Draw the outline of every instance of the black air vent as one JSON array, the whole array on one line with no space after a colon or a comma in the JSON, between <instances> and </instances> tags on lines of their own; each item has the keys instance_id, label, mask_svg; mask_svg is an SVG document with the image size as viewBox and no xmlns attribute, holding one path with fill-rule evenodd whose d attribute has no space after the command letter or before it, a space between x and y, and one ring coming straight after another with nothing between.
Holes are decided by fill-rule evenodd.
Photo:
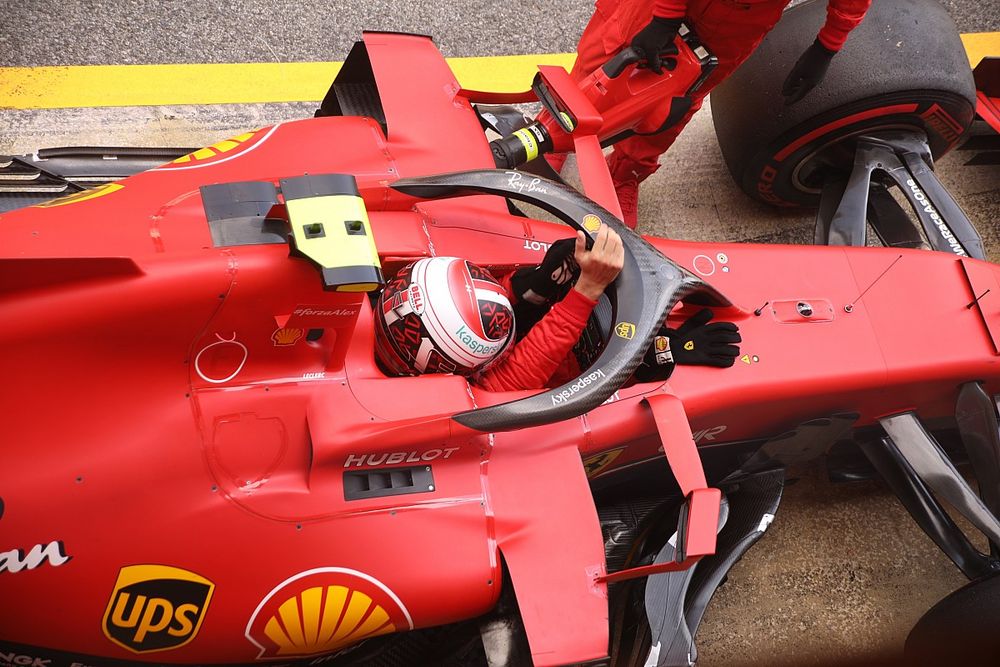
<instances>
[{"instance_id":1,"label":"black air vent","mask_svg":"<svg viewBox=\"0 0 1000 667\"><path fill-rule=\"evenodd\" d=\"M406 494L433 492L435 488L431 466L416 466L399 468L386 468L344 472L344 489L345 501Z\"/></svg>"}]
</instances>

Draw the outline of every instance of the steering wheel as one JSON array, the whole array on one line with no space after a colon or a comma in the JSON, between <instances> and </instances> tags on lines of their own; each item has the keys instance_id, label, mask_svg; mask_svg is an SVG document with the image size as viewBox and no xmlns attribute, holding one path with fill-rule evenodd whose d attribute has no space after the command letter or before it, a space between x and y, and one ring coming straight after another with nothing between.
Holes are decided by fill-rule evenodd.
<instances>
[{"instance_id":1,"label":"steering wheel","mask_svg":"<svg viewBox=\"0 0 1000 667\"><path fill-rule=\"evenodd\" d=\"M587 234L591 243L602 222L621 235L624 247L624 266L618 277L605 291L614 308L613 328L608 342L591 367L573 380L553 389L514 401L454 414L451 419L464 426L485 433L506 431L556 422L576 417L597 407L624 385L639 364L665 317L679 300L718 306L731 306L729 300L689 271L667 258L606 210L574 189L543 178L532 178L531 188L524 187L521 172L497 170L475 170L397 180L391 187L414 197L439 199L481 194L495 194L535 205L551 213L570 226Z\"/></svg>"}]
</instances>

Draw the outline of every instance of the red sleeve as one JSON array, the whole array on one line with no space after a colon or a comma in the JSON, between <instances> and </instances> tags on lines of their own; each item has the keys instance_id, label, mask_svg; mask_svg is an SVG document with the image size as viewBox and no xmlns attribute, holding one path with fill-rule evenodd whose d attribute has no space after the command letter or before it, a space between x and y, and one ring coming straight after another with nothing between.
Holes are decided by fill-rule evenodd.
<instances>
[{"instance_id":1,"label":"red sleeve","mask_svg":"<svg viewBox=\"0 0 1000 667\"><path fill-rule=\"evenodd\" d=\"M512 282L513 272L511 272L502 277L499 282L507 295L512 306L515 306L519 300L513 289Z\"/></svg>"},{"instance_id":2,"label":"red sleeve","mask_svg":"<svg viewBox=\"0 0 1000 667\"><path fill-rule=\"evenodd\" d=\"M678 18L684 18L687 10L687 0L655 0L653 16L663 18L675 19Z\"/></svg>"},{"instance_id":3,"label":"red sleeve","mask_svg":"<svg viewBox=\"0 0 1000 667\"><path fill-rule=\"evenodd\" d=\"M589 316L596 303L572 288L565 298L553 306L550 310L513 349L508 355L491 367L476 379L476 385L490 391L511 391L543 388L579 339Z\"/></svg>"},{"instance_id":4,"label":"red sleeve","mask_svg":"<svg viewBox=\"0 0 1000 667\"><path fill-rule=\"evenodd\" d=\"M826 48L832 51L839 51L843 46L850 31L860 24L873 0L828 0L827 18L818 35L819 42Z\"/></svg>"}]
</instances>

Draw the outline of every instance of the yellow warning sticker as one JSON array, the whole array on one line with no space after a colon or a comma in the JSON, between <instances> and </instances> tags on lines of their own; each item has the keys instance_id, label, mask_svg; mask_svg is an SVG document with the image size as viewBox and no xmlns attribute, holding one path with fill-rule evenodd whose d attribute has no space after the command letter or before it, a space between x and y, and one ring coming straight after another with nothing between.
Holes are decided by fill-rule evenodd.
<instances>
[{"instance_id":1,"label":"yellow warning sticker","mask_svg":"<svg viewBox=\"0 0 1000 667\"><path fill-rule=\"evenodd\" d=\"M539 147L536 139L532 132L526 128L518 129L513 135L518 138L524 147L526 152L526 161L533 161L538 155Z\"/></svg>"}]
</instances>

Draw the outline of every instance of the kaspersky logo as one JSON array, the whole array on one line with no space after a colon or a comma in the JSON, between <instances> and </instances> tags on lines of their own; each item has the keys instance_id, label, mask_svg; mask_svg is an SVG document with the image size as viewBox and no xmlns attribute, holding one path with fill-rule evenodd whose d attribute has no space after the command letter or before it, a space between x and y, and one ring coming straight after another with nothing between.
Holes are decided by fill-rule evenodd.
<instances>
[{"instance_id":1,"label":"kaspersky logo","mask_svg":"<svg viewBox=\"0 0 1000 667\"><path fill-rule=\"evenodd\" d=\"M300 573L279 584L259 604L247 625L246 636L259 650L258 659L308 657L337 651L372 637L413 628L411 617L397 596L381 582L361 572L342 568L319 568Z\"/></svg>"},{"instance_id":2,"label":"kaspersky logo","mask_svg":"<svg viewBox=\"0 0 1000 667\"><path fill-rule=\"evenodd\" d=\"M199 631L214 590L212 582L192 572L174 567L159 565L135 565L121 568L104 617L103 630L110 641L134 653L143 653L175 649L192 641Z\"/></svg>"}]
</instances>

